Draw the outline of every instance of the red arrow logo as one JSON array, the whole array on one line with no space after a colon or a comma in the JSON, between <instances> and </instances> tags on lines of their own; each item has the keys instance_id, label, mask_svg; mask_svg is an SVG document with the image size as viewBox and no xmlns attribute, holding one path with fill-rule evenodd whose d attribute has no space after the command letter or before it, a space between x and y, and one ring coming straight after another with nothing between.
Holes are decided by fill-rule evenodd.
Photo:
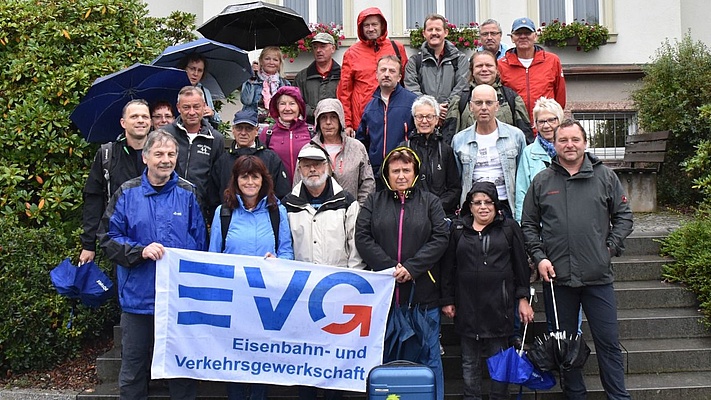
<instances>
[{"instance_id":1,"label":"red arrow logo","mask_svg":"<svg viewBox=\"0 0 711 400\"><path fill-rule=\"evenodd\" d=\"M371 320L372 306L356 305L343 305L343 314L352 314L354 318L344 323L332 323L322 328L326 332L334 334L346 334L352 332L360 325L360 336L363 337L370 335L369 334Z\"/></svg>"}]
</instances>

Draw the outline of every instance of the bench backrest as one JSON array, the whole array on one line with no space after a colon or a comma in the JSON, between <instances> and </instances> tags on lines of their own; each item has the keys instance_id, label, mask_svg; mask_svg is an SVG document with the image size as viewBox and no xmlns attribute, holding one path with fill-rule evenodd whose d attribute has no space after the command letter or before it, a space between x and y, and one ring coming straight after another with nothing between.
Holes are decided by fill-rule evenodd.
<instances>
[{"instance_id":1,"label":"bench backrest","mask_svg":"<svg viewBox=\"0 0 711 400\"><path fill-rule=\"evenodd\" d=\"M634 167L634 163L652 163L659 164L663 162L665 157L667 141L670 131L661 131L659 132L646 133L640 134L628 135L626 139L624 162L631 163Z\"/></svg>"}]
</instances>

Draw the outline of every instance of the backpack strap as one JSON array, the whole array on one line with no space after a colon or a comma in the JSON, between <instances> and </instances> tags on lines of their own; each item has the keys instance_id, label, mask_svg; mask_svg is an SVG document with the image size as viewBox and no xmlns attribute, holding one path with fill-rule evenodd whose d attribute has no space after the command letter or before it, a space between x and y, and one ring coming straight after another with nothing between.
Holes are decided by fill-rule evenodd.
<instances>
[{"instance_id":1,"label":"backpack strap","mask_svg":"<svg viewBox=\"0 0 711 400\"><path fill-rule=\"evenodd\" d=\"M389 39L394 50L396 56L400 61L402 66L403 65L404 66L401 53L395 41L391 39ZM404 88L404 74L403 72L400 80L399 82Z\"/></svg>"},{"instance_id":2,"label":"backpack strap","mask_svg":"<svg viewBox=\"0 0 711 400\"><path fill-rule=\"evenodd\" d=\"M458 244L463 234L464 224L460 221L458 220L453 223L452 234L455 241L455 249Z\"/></svg>"},{"instance_id":3,"label":"backpack strap","mask_svg":"<svg viewBox=\"0 0 711 400\"><path fill-rule=\"evenodd\" d=\"M265 144L265 148L270 149L270 143L273 132L273 125L270 125L266 130Z\"/></svg>"},{"instance_id":4,"label":"backpack strap","mask_svg":"<svg viewBox=\"0 0 711 400\"><path fill-rule=\"evenodd\" d=\"M101 156L101 161L103 172L103 176L105 180L106 185L107 199L111 197L112 193L111 191L110 172L110 164L112 155L113 143L111 142L102 144L100 148Z\"/></svg>"},{"instance_id":5,"label":"backpack strap","mask_svg":"<svg viewBox=\"0 0 711 400\"><path fill-rule=\"evenodd\" d=\"M229 228L230 222L231 224L232 212L233 210L225 203L223 203L220 213L222 240L221 252L224 252L225 249L226 239Z\"/></svg>"},{"instance_id":6,"label":"backpack strap","mask_svg":"<svg viewBox=\"0 0 711 400\"><path fill-rule=\"evenodd\" d=\"M278 251L279 245L279 231L280 219L279 210L278 206L276 207L268 207L270 220L275 240L275 251L279 252Z\"/></svg>"},{"instance_id":7,"label":"backpack strap","mask_svg":"<svg viewBox=\"0 0 711 400\"><path fill-rule=\"evenodd\" d=\"M471 86L467 89L462 91L460 96L459 103L459 109L461 115L466 109L467 105L471 97Z\"/></svg>"}]
</instances>

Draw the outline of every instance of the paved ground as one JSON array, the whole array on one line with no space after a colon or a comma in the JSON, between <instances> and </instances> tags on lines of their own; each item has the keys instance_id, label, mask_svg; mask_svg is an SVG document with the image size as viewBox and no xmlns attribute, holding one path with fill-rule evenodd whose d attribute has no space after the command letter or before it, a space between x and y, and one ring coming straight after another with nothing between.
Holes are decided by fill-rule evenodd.
<instances>
[{"instance_id":1,"label":"paved ground","mask_svg":"<svg viewBox=\"0 0 711 400\"><path fill-rule=\"evenodd\" d=\"M634 231L631 236L664 236L668 234L679 227L684 221L688 221L690 217L684 216L676 212L664 210L656 213L637 213L634 217ZM77 392L65 391L35 391L31 389L0 389L0 400L72 400L76 398Z\"/></svg>"}]
</instances>

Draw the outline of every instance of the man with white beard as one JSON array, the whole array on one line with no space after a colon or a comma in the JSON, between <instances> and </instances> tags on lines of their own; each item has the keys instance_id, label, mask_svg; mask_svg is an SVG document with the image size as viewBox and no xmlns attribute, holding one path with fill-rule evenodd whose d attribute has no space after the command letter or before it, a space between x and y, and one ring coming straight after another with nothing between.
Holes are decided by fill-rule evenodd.
<instances>
[{"instance_id":1,"label":"man with white beard","mask_svg":"<svg viewBox=\"0 0 711 400\"><path fill-rule=\"evenodd\" d=\"M332 170L327 151L312 142L302 148L298 155L298 172L302 179L282 201L286 208L292 235L294 255L295 260L340 267L362 269L366 267L355 246L355 225L359 209L359 204L353 194L344 190L331 175ZM299 391L299 399L316 399L316 387L300 386ZM341 399L341 392L326 389L325 399Z\"/></svg>"}]
</instances>

